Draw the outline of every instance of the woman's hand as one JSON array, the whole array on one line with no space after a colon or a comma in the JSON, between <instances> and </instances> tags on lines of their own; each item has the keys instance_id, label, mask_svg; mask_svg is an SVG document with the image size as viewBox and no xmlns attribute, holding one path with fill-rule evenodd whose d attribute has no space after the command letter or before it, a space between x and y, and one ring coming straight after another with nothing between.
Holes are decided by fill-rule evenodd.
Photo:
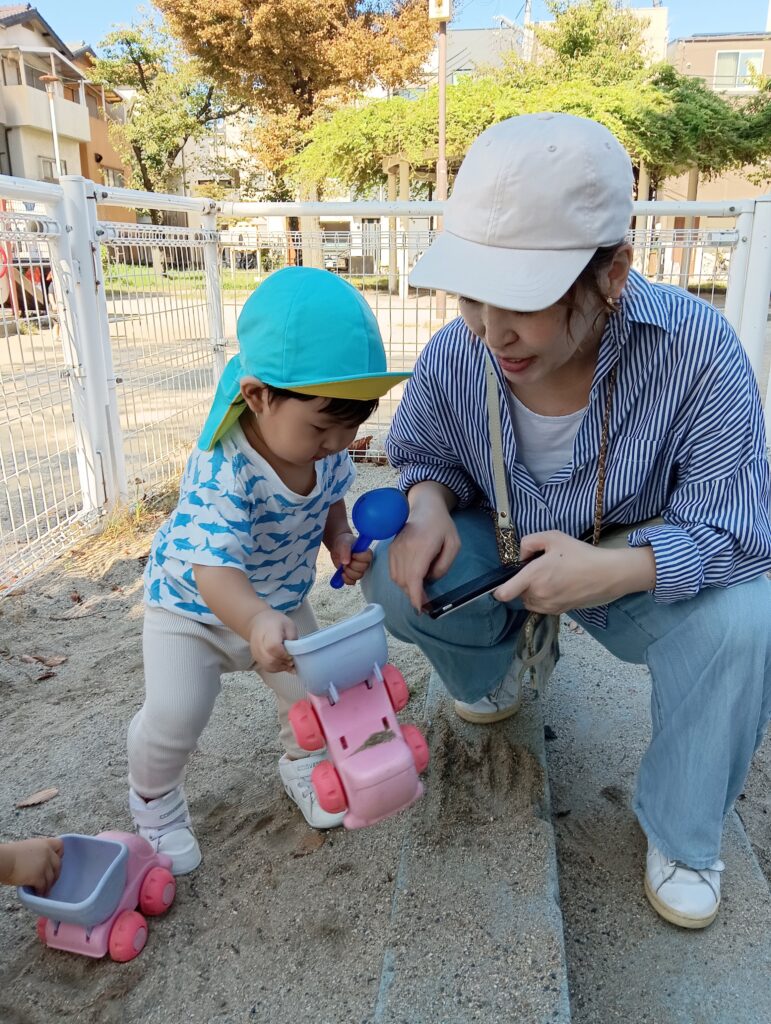
<instances>
[{"instance_id":1,"label":"woman's hand","mask_svg":"<svg viewBox=\"0 0 771 1024\"><path fill-rule=\"evenodd\" d=\"M258 667L268 672L295 672L293 660L284 646L284 641L297 639L298 633L296 625L289 617L271 608L267 608L258 612L251 621L249 632L250 650Z\"/></svg>"},{"instance_id":2,"label":"woman's hand","mask_svg":"<svg viewBox=\"0 0 771 1024\"><path fill-rule=\"evenodd\" d=\"M389 551L389 567L392 580L405 591L413 607L419 611L425 601L424 582L425 578L438 579L447 573L460 548L459 536L445 501L427 500L413 503L409 519L402 530L391 543Z\"/></svg>"},{"instance_id":3,"label":"woman's hand","mask_svg":"<svg viewBox=\"0 0 771 1024\"><path fill-rule=\"evenodd\" d=\"M520 556L523 560L539 552L544 552L509 581L498 588L492 596L501 601L509 601L519 596L527 610L546 614L557 614L571 610L607 604L627 594L654 589L656 581L655 558L651 547L611 549L598 548L558 531L548 531L524 537L520 545Z\"/></svg>"},{"instance_id":4,"label":"woman's hand","mask_svg":"<svg viewBox=\"0 0 771 1024\"><path fill-rule=\"evenodd\" d=\"M359 552L352 553L352 547L356 538L352 532L342 532L335 537L329 549L333 564L343 568L343 580L346 585L354 585L360 580L367 570L372 560L372 553L369 549Z\"/></svg>"}]
</instances>

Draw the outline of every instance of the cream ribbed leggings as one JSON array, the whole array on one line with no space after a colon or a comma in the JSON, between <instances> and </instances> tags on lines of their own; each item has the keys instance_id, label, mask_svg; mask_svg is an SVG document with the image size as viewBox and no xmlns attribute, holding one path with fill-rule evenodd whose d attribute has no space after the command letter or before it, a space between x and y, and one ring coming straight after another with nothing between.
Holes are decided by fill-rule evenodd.
<instances>
[{"instance_id":1,"label":"cream ribbed leggings","mask_svg":"<svg viewBox=\"0 0 771 1024\"><path fill-rule=\"evenodd\" d=\"M248 643L224 626L207 625L156 607L145 607L143 642L145 680L145 703L129 725L128 736L129 783L143 797L153 799L164 795L182 782L187 762L208 722L221 686L221 674L255 669ZM292 703L305 696L305 689L296 674L283 673L259 673L277 697L281 742L290 757L304 757L308 754L297 746L287 716ZM296 625L301 637L318 629L312 609L306 601L288 615Z\"/></svg>"}]
</instances>

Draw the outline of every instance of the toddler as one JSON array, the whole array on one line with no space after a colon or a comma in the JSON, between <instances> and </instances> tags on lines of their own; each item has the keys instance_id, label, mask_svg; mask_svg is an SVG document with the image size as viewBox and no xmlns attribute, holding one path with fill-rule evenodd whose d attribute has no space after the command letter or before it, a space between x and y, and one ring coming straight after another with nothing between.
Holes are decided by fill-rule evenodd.
<instances>
[{"instance_id":1,"label":"toddler","mask_svg":"<svg viewBox=\"0 0 771 1024\"><path fill-rule=\"evenodd\" d=\"M363 297L346 282L327 271L292 267L274 273L247 299L238 321L239 354L225 368L199 442L186 467L176 508L154 539L145 575L144 665L146 694L144 706L130 723L128 738L130 807L137 831L173 860L174 874L192 872L202 860L182 786L186 763L210 717L223 673L255 668L277 697L281 744L286 749L277 766L285 789L313 828L329 828L341 824L343 815L329 815L318 806L308 778L324 752L307 753L296 745L287 717L290 706L305 694L283 642L315 631L317 624L307 598L314 580L317 555L322 540L350 586L362 576L371 558L369 551L351 556L352 536L343 499L355 476L348 450L359 425L375 411L379 397L409 374L386 373L386 358L377 323Z\"/></svg>"}]
</instances>

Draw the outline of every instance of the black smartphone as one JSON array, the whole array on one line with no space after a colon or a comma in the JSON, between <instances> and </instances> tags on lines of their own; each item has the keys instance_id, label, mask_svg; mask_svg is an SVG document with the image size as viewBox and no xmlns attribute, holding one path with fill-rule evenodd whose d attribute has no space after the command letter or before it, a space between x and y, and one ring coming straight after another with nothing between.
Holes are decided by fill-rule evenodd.
<instances>
[{"instance_id":1,"label":"black smartphone","mask_svg":"<svg viewBox=\"0 0 771 1024\"><path fill-rule=\"evenodd\" d=\"M533 560L544 552L539 552L529 558L519 562L500 566L482 575L431 599L422 606L422 611L434 619L438 618L492 591L510 579Z\"/></svg>"}]
</instances>

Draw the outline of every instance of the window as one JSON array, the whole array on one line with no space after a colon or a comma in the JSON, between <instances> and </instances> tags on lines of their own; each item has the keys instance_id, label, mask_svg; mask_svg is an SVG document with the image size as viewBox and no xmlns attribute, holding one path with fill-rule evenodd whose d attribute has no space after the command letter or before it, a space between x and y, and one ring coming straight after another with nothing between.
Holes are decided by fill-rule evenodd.
<instances>
[{"instance_id":1,"label":"window","mask_svg":"<svg viewBox=\"0 0 771 1024\"><path fill-rule=\"evenodd\" d=\"M763 51L718 51L716 55L714 84L716 90L727 89L742 89L751 88L751 73L761 74L764 56Z\"/></svg>"},{"instance_id":2,"label":"window","mask_svg":"<svg viewBox=\"0 0 771 1024\"><path fill-rule=\"evenodd\" d=\"M31 87L46 93L46 83L40 80L42 76L51 74L51 69L50 65L41 67L28 59L25 59L25 75L27 87Z\"/></svg>"},{"instance_id":3,"label":"window","mask_svg":"<svg viewBox=\"0 0 771 1024\"><path fill-rule=\"evenodd\" d=\"M125 178L123 173L120 169L107 167L101 167L103 184L109 187L121 188L125 186Z\"/></svg>"},{"instance_id":4,"label":"window","mask_svg":"<svg viewBox=\"0 0 771 1024\"><path fill-rule=\"evenodd\" d=\"M41 180L54 183L58 181L58 177L56 171L56 163L54 158L48 157L40 157L41 175ZM62 175L67 175L67 170L66 161L62 159L60 162Z\"/></svg>"}]
</instances>

